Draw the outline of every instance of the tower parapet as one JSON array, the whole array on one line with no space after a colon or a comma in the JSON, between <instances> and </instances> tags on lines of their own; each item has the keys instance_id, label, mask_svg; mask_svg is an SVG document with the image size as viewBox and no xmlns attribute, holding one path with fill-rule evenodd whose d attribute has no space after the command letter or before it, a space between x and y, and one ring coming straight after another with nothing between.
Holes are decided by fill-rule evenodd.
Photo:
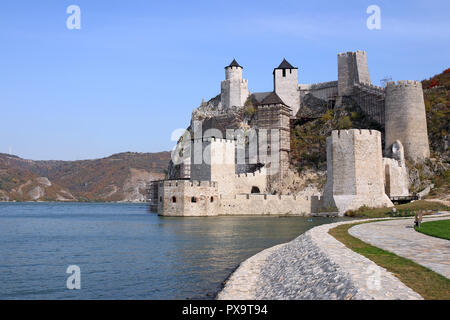
<instances>
[{"instance_id":1,"label":"tower parapet","mask_svg":"<svg viewBox=\"0 0 450 320\"><path fill-rule=\"evenodd\" d=\"M409 81L388 82L386 88L385 113L385 151L388 152L393 143L398 139L403 145L406 158L415 162L424 160L430 156L425 107L423 95L422 85L419 81L407 80Z\"/></svg>"}]
</instances>

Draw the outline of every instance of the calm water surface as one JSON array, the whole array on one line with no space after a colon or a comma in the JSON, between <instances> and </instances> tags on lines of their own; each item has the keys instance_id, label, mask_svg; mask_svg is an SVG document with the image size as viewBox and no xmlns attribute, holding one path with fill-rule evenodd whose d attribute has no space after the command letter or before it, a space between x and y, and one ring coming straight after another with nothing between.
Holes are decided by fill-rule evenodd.
<instances>
[{"instance_id":1,"label":"calm water surface","mask_svg":"<svg viewBox=\"0 0 450 320\"><path fill-rule=\"evenodd\" d=\"M277 244L289 241L314 226L341 220L337 218L262 217L163 218L147 211L147 206L143 204L94 204L72 203L0 203L0 299L212 299L220 289L222 283L240 262L262 250ZM67 290L66 285L67 276L66 270L69 265L78 265L81 269L81 290Z\"/></svg>"}]
</instances>

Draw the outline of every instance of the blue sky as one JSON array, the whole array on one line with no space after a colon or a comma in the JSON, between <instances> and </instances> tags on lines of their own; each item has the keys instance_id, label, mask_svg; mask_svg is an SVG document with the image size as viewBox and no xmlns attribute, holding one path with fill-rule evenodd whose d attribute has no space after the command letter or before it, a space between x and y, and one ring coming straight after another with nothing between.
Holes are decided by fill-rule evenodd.
<instances>
[{"instance_id":1,"label":"blue sky","mask_svg":"<svg viewBox=\"0 0 450 320\"><path fill-rule=\"evenodd\" d=\"M224 68L234 57L244 68L244 77L249 80L249 91L272 91L272 70L285 58L299 69L299 83L308 83L335 80L337 76L337 52L367 50L371 81L378 86L382 77L389 76L395 80L427 78L449 67L450 43L450 1L302 1L298 0L218 1L124 1L75 0L31 1L13 0L0 2L0 152L16 154L29 159L54 159L71 160L97 158L124 151L155 152L172 149L174 142L170 140L172 131L188 125L192 109L198 107L202 98L209 99L220 92L220 82L224 77ZM73 3L81 8L81 30L67 30L66 25L66 8ZM381 30L367 30L367 7L373 3L381 8Z\"/></svg>"}]
</instances>

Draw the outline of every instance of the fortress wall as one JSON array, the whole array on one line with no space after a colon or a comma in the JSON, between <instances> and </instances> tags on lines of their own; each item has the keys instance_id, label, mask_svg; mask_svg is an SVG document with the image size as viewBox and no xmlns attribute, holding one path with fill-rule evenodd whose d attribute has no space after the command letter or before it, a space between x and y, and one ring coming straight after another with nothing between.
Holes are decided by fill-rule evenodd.
<instances>
[{"instance_id":1,"label":"fortress wall","mask_svg":"<svg viewBox=\"0 0 450 320\"><path fill-rule=\"evenodd\" d=\"M219 193L233 193L235 172L235 141L226 139L208 138L209 139L195 140L192 148L191 149L191 158L195 162L191 164L191 179L194 180L216 181L219 185ZM202 156L199 151L201 147Z\"/></svg>"},{"instance_id":2,"label":"fortress wall","mask_svg":"<svg viewBox=\"0 0 450 320\"><path fill-rule=\"evenodd\" d=\"M421 82L415 81L398 81L397 83L393 82L388 83L386 89L385 114L385 146L386 152L397 139L403 144L406 158L413 161L422 161L430 156L425 107Z\"/></svg>"},{"instance_id":3,"label":"fortress wall","mask_svg":"<svg viewBox=\"0 0 450 320\"><path fill-rule=\"evenodd\" d=\"M252 173L244 173L235 175L235 182L234 193L251 193L252 187L257 187L260 191L262 193L266 192L267 188L267 173L264 167Z\"/></svg>"},{"instance_id":4,"label":"fortress wall","mask_svg":"<svg viewBox=\"0 0 450 320\"><path fill-rule=\"evenodd\" d=\"M228 215L303 215L301 216L309 215L322 207L322 199L316 196L310 197L297 197L293 195L285 195L281 196L277 195L253 194L240 194L233 198L222 198L220 204L221 210L221 214Z\"/></svg>"},{"instance_id":5,"label":"fortress wall","mask_svg":"<svg viewBox=\"0 0 450 320\"><path fill-rule=\"evenodd\" d=\"M386 194L390 197L405 196L409 196L409 184L408 173L405 165L401 165L397 160L390 158L383 158L383 165L385 174L384 177L385 190Z\"/></svg>"},{"instance_id":6,"label":"fortress wall","mask_svg":"<svg viewBox=\"0 0 450 320\"><path fill-rule=\"evenodd\" d=\"M353 129L349 130L334 130L331 137L327 138L327 182L324 195L324 202L325 206L334 206L338 208L340 215L349 210L355 210L365 205L371 207L380 207L393 205L385 193L384 186L384 174L382 161L381 138L381 132L374 130L366 130Z\"/></svg>"},{"instance_id":7,"label":"fortress wall","mask_svg":"<svg viewBox=\"0 0 450 320\"><path fill-rule=\"evenodd\" d=\"M338 94L338 82L336 81L331 81L329 82L319 83L315 84L305 85L303 84L299 85L300 93L300 97L301 102L303 97L307 94L311 94L317 98L324 100L328 100L332 98L335 98Z\"/></svg>"},{"instance_id":8,"label":"fortress wall","mask_svg":"<svg viewBox=\"0 0 450 320\"><path fill-rule=\"evenodd\" d=\"M364 113L372 120L383 126L385 125L385 89L381 87L376 86L369 84L357 84L354 86L353 97L356 102L357 102L363 113Z\"/></svg>"},{"instance_id":9,"label":"fortress wall","mask_svg":"<svg viewBox=\"0 0 450 320\"><path fill-rule=\"evenodd\" d=\"M200 181L174 180L159 182L159 192L160 197L158 205L158 214L162 216L205 216L228 215L307 215L318 212L323 206L323 198L316 196L307 196L300 197L292 195L242 194L218 194L218 182ZM172 201L175 196L176 202ZM196 201L192 201L194 197Z\"/></svg>"},{"instance_id":10,"label":"fortress wall","mask_svg":"<svg viewBox=\"0 0 450 320\"><path fill-rule=\"evenodd\" d=\"M217 182L205 181L171 180L159 183L159 193L160 197L158 207L158 214L164 216L214 216L219 214L219 199L218 195ZM175 196L175 202L173 199Z\"/></svg>"},{"instance_id":11,"label":"fortress wall","mask_svg":"<svg viewBox=\"0 0 450 320\"><path fill-rule=\"evenodd\" d=\"M291 108L291 115L296 115L300 107L300 94L298 86L298 69L285 69L285 77L283 77L283 69L274 69L274 90L281 99L287 105Z\"/></svg>"}]
</instances>

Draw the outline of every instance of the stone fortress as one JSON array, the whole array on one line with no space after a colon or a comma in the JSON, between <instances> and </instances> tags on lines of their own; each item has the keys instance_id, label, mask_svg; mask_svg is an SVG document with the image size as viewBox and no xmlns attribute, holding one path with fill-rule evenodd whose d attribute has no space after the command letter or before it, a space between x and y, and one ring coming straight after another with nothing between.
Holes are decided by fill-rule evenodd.
<instances>
[{"instance_id":1,"label":"stone fortress","mask_svg":"<svg viewBox=\"0 0 450 320\"><path fill-rule=\"evenodd\" d=\"M234 60L225 69L225 79L221 84L221 93L193 111L191 124L174 149L166 180L151 182L149 189L150 207L160 215L169 216L266 215L308 215L326 211L338 211L341 216L348 210L356 210L362 206L375 207L393 207L392 199L409 196L408 175L405 159L419 163L430 156L422 86L418 81L409 81L388 82L385 88L371 85L366 52L358 51L338 54L338 70L337 81L312 84L298 84L298 69L284 59L278 67L273 70L273 91L249 93L247 80L243 78L243 67ZM295 193L283 194L274 194L270 192L272 186L287 178L292 171L290 167L290 133L291 125L305 107L303 103L307 96L323 100L329 108L342 108L345 100L354 101L365 115L385 129L385 147L383 151L381 131L364 129L336 130L326 139L327 157L327 178L323 194L306 194L299 190ZM251 121L242 118L243 110L251 111Z\"/></svg>"}]
</instances>

